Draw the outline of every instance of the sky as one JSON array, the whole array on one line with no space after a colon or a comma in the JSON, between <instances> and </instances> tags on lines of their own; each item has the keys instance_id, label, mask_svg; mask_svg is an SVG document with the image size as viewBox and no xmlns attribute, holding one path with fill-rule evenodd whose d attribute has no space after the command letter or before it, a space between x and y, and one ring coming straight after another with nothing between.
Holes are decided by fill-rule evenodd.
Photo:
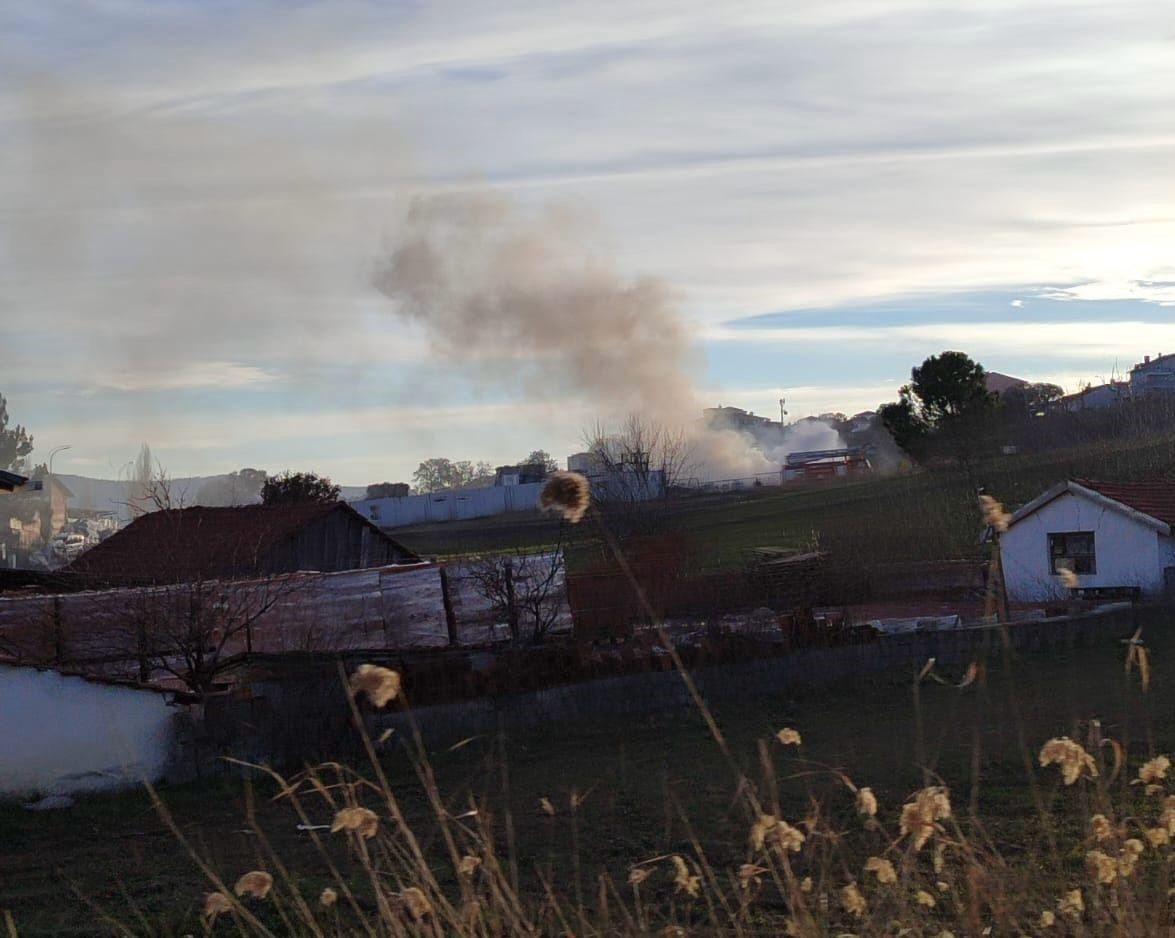
<instances>
[{"instance_id":1,"label":"sky","mask_svg":"<svg viewBox=\"0 0 1175 938\"><path fill-rule=\"evenodd\" d=\"M561 247L547 278L603 269L619 291L653 281L687 342L688 403L736 405L767 414L853 413L892 399L914 364L944 349L964 350L992 370L1076 388L1122 374L1145 355L1175 350L1175 6L1167 2L791 2L399 2L255 0L6 0L0 12L0 384L13 420L31 429L40 459L61 444L54 470L116 478L145 441L171 475L210 474L245 467L316 470L346 484L407 480L419 460L434 456L508 463L539 447L565 458L608 403L561 373L559 356L535 378L523 336L516 370L490 328L439 338L377 282L422 199L501 200L539 242L552 236ZM652 408L659 382L636 384ZM469 246L450 234L445 246L461 258Z\"/></svg>"}]
</instances>

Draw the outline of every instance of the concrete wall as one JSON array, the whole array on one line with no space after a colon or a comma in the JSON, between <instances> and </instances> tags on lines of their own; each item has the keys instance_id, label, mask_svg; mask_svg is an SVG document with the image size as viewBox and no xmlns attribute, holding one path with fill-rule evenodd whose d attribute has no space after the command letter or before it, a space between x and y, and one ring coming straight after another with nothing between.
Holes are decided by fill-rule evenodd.
<instances>
[{"instance_id":1,"label":"concrete wall","mask_svg":"<svg viewBox=\"0 0 1175 938\"><path fill-rule=\"evenodd\" d=\"M359 500L351 503L352 507L379 527L388 529L415 524L464 520L510 512L535 510L543 483L527 483L522 485L501 486L417 495Z\"/></svg>"},{"instance_id":2,"label":"concrete wall","mask_svg":"<svg viewBox=\"0 0 1175 938\"><path fill-rule=\"evenodd\" d=\"M97 683L55 672L0 664L0 796L58 795L119 788L162 777L171 751L174 710L168 706L166 695L152 691Z\"/></svg>"},{"instance_id":3,"label":"concrete wall","mask_svg":"<svg viewBox=\"0 0 1175 938\"><path fill-rule=\"evenodd\" d=\"M1159 596L1163 589L1163 567L1171 562L1163 558L1173 557L1171 540L1124 514L1068 492L1015 524L1001 537L1002 556L1009 597L1013 601L1032 602L1063 598L1069 594L1058 576L1051 574L1048 538L1049 533L1092 531L1095 535L1096 574L1078 576L1080 587L1139 586L1145 595Z\"/></svg>"}]
</instances>

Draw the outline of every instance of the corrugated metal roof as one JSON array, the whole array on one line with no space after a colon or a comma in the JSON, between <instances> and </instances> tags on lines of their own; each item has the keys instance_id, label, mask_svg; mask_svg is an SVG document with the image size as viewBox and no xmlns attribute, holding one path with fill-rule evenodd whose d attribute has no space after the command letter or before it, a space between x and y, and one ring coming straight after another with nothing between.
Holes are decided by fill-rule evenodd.
<instances>
[{"instance_id":1,"label":"corrugated metal roof","mask_svg":"<svg viewBox=\"0 0 1175 938\"><path fill-rule=\"evenodd\" d=\"M407 560L415 557L343 502L227 507L198 507L162 510L145 514L106 540L80 555L66 571L116 579L122 577L161 582L240 575L264 572L271 549L308 525L336 511L346 511L380 538L391 542Z\"/></svg>"}]
</instances>

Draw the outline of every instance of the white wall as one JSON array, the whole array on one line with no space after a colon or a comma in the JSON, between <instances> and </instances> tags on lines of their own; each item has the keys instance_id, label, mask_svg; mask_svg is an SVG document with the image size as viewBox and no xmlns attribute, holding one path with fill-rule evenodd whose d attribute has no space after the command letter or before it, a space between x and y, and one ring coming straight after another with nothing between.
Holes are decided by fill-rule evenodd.
<instances>
[{"instance_id":1,"label":"white wall","mask_svg":"<svg viewBox=\"0 0 1175 938\"><path fill-rule=\"evenodd\" d=\"M519 485L500 486L418 495L360 500L350 503L354 509L380 527L385 529L414 524L451 521L490 516L513 511L535 510L543 483L527 483Z\"/></svg>"},{"instance_id":2,"label":"white wall","mask_svg":"<svg viewBox=\"0 0 1175 938\"><path fill-rule=\"evenodd\" d=\"M1069 594L1058 577L1050 574L1048 533L1091 531L1095 533L1096 574L1082 575L1078 578L1081 587L1139 586L1145 594L1158 594L1163 589L1163 568L1175 554L1170 538L1120 512L1067 492L1015 524L1001 537L1003 563L1009 598L1014 601L1040 601L1065 597Z\"/></svg>"},{"instance_id":3,"label":"white wall","mask_svg":"<svg viewBox=\"0 0 1175 938\"><path fill-rule=\"evenodd\" d=\"M119 788L162 777L169 752L173 711L163 693L98 683L56 672L0 664L0 795L22 797L37 794L63 794Z\"/></svg>"}]
</instances>

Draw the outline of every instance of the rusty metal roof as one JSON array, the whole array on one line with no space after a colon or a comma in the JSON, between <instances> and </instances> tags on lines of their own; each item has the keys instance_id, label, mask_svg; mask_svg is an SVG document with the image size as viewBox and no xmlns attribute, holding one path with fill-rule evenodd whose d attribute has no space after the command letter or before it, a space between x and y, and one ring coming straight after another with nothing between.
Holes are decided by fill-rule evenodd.
<instances>
[{"instance_id":1,"label":"rusty metal roof","mask_svg":"<svg viewBox=\"0 0 1175 938\"><path fill-rule=\"evenodd\" d=\"M110 578L131 578L138 581L169 582L266 573L271 549L309 525L336 511L345 512L385 541L390 541L407 560L416 556L381 531L344 502L227 507L197 507L161 510L145 514L80 556L65 569L70 572Z\"/></svg>"},{"instance_id":2,"label":"rusty metal roof","mask_svg":"<svg viewBox=\"0 0 1175 938\"><path fill-rule=\"evenodd\" d=\"M1082 479L1076 479L1077 484L1167 524L1175 526L1175 480L1156 480L1125 483L1111 483Z\"/></svg>"}]
</instances>

